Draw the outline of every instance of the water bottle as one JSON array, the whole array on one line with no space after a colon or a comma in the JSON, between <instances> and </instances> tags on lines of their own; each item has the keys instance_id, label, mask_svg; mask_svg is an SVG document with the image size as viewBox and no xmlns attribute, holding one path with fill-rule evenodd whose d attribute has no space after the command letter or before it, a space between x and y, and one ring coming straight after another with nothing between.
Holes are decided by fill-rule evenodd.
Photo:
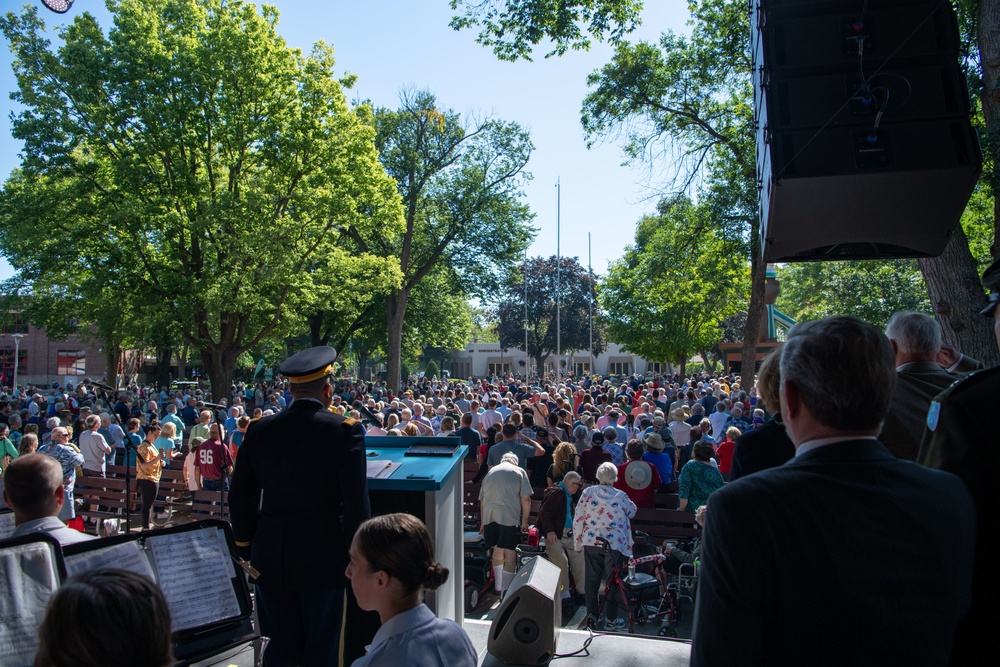
<instances>
[{"instance_id":1,"label":"water bottle","mask_svg":"<svg viewBox=\"0 0 1000 667\"><path fill-rule=\"evenodd\" d=\"M635 567L634 563L630 560L628 568L628 580L635 582Z\"/></svg>"}]
</instances>

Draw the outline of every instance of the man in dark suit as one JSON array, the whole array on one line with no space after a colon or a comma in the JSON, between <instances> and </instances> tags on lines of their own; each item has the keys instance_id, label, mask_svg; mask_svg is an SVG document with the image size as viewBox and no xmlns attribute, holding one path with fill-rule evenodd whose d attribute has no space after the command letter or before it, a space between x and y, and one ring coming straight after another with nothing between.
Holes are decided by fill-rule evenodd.
<instances>
[{"instance_id":1,"label":"man in dark suit","mask_svg":"<svg viewBox=\"0 0 1000 667\"><path fill-rule=\"evenodd\" d=\"M893 315L886 327L886 335L894 349L897 380L879 439L896 457L911 460L916 460L924 429L928 409L933 398L962 377L948 372L938 364L937 359L942 347L941 327L936 320L924 314L915 312L901 312Z\"/></svg>"},{"instance_id":2,"label":"man in dark suit","mask_svg":"<svg viewBox=\"0 0 1000 667\"><path fill-rule=\"evenodd\" d=\"M975 511L968 493L958 477L897 459L875 438L890 401L895 375L893 350L879 329L853 318L837 317L797 324L790 330L781 356L780 410L797 455L783 466L748 475L711 495L701 552L702 566L693 632L692 665L757 665L946 664L957 622L969 607ZM839 632L847 623L855 632Z\"/></svg>"},{"instance_id":3,"label":"man in dark suit","mask_svg":"<svg viewBox=\"0 0 1000 667\"><path fill-rule=\"evenodd\" d=\"M974 567L972 608L958 626L951 665L986 665L993 650L993 633L1000 619L994 593L1000 589L1000 571L997 567L997 560L1000 555L1000 496L993 485L1000 465L1000 453L991 419L984 419L984 406L991 406L1000 392L1000 367L975 373L953 385L934 399L926 419L927 426L917 460L920 464L956 474L965 482L976 503L978 525ZM1000 346L1000 261L996 261L983 274L983 285L991 291L989 304L980 314L994 319L994 333Z\"/></svg>"},{"instance_id":4,"label":"man in dark suit","mask_svg":"<svg viewBox=\"0 0 1000 667\"><path fill-rule=\"evenodd\" d=\"M242 553L260 574L254 582L262 635L272 638L264 657L265 665L342 665L342 643L348 550L356 529L370 514L367 492L364 429L360 422L329 412L334 390L329 381L336 355L332 347L318 347L291 356L278 370L290 380L293 402L288 409L253 423L246 432L233 477L230 504L234 536Z\"/></svg>"},{"instance_id":5,"label":"man in dark suit","mask_svg":"<svg viewBox=\"0 0 1000 667\"><path fill-rule=\"evenodd\" d=\"M732 463L730 480L734 481L739 478L765 469L781 466L795 455L795 448L788 436L780 413L780 407L778 398L780 390L780 363L781 349L777 348L770 353L761 364L757 381L757 389L762 402L757 403L773 413L771 419L762 426L744 432L736 439Z\"/></svg>"}]
</instances>

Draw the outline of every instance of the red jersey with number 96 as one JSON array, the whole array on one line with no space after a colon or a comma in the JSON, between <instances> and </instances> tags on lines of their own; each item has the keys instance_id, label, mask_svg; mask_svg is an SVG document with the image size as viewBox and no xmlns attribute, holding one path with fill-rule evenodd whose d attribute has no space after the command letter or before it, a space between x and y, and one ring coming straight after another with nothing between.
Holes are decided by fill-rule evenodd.
<instances>
[{"instance_id":1,"label":"red jersey with number 96","mask_svg":"<svg viewBox=\"0 0 1000 667\"><path fill-rule=\"evenodd\" d=\"M223 467L228 468L234 464L230 451L220 441L212 439L202 443L195 452L195 464L200 471L203 479L221 479Z\"/></svg>"}]
</instances>

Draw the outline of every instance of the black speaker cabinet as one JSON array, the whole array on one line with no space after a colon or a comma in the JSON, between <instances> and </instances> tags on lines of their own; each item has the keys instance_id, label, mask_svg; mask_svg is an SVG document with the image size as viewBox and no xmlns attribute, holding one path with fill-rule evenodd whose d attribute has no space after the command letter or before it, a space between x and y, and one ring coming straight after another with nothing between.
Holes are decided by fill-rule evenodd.
<instances>
[{"instance_id":1,"label":"black speaker cabinet","mask_svg":"<svg viewBox=\"0 0 1000 667\"><path fill-rule=\"evenodd\" d=\"M958 26L950 3L909 0L873 0L868 3L822 0L751 0L754 104L762 249L766 262L937 256L943 251L980 176L982 157L977 134L971 126L967 85L958 62Z\"/></svg>"},{"instance_id":2,"label":"black speaker cabinet","mask_svg":"<svg viewBox=\"0 0 1000 667\"><path fill-rule=\"evenodd\" d=\"M559 567L541 557L535 557L517 573L497 611L488 636L488 652L505 664L532 665L541 665L549 663L555 654L561 619L561 601L558 597L560 572Z\"/></svg>"}]
</instances>

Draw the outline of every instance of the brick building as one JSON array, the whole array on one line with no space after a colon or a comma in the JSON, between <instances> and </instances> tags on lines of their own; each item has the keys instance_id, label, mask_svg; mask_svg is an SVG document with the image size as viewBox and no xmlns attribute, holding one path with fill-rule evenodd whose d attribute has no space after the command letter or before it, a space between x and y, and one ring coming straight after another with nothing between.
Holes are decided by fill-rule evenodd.
<instances>
[{"instance_id":1,"label":"brick building","mask_svg":"<svg viewBox=\"0 0 1000 667\"><path fill-rule=\"evenodd\" d=\"M35 327L19 314L9 312L0 327L0 386L8 387L13 383L15 349L18 350L18 385L33 384L37 386L49 386L57 379L62 386L69 380L75 382L85 376L97 379L104 377L107 369L107 363L99 342L88 336L77 333L70 334L64 340L50 340L44 328ZM14 334L22 334L19 344L15 344Z\"/></svg>"}]
</instances>

